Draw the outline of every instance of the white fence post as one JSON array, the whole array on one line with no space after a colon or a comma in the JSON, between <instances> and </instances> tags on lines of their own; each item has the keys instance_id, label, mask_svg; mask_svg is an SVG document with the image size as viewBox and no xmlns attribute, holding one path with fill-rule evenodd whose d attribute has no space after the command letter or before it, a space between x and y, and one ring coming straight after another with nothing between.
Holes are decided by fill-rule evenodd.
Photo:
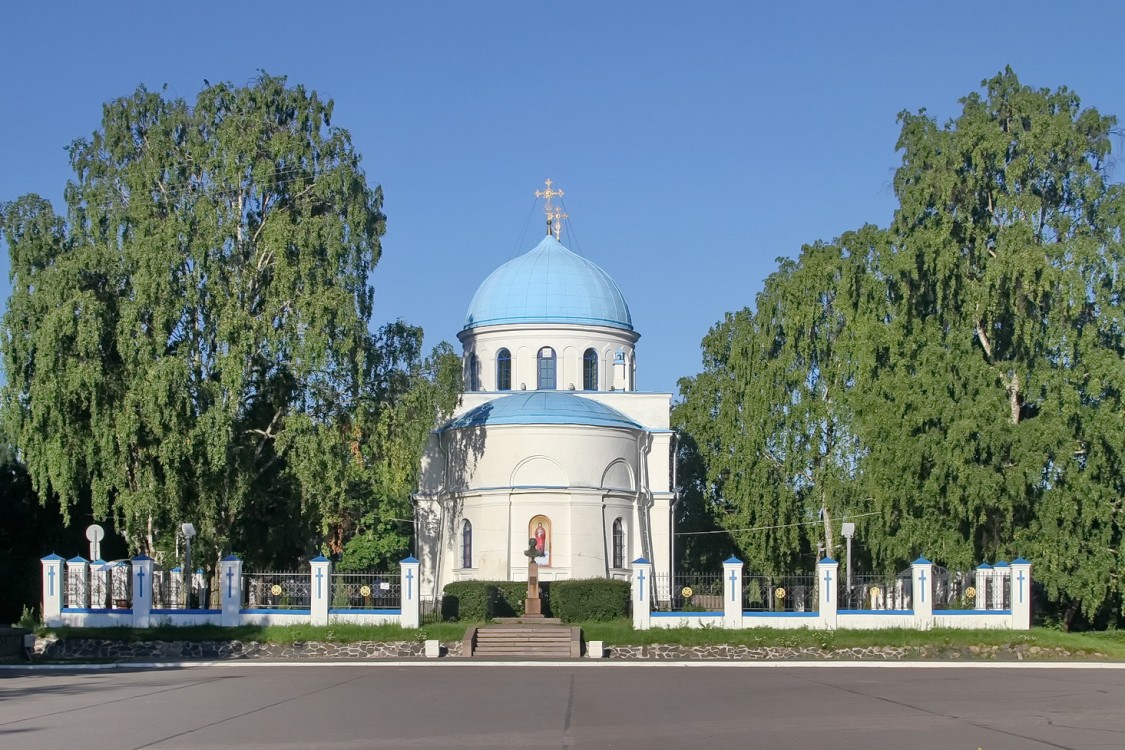
<instances>
[{"instance_id":1,"label":"white fence post","mask_svg":"<svg viewBox=\"0 0 1125 750\"><path fill-rule=\"evenodd\" d=\"M311 624L323 626L329 624L329 604L331 596L332 562L321 555L310 560L310 590Z\"/></svg>"},{"instance_id":2,"label":"white fence post","mask_svg":"<svg viewBox=\"0 0 1125 750\"><path fill-rule=\"evenodd\" d=\"M400 561L400 625L404 628L418 628L421 624L421 620L419 588L420 561L412 556Z\"/></svg>"},{"instance_id":3,"label":"white fence post","mask_svg":"<svg viewBox=\"0 0 1125 750\"><path fill-rule=\"evenodd\" d=\"M921 630L932 629L934 621L933 616L933 563L923 557L919 557L911 564L912 576L912 604L915 627Z\"/></svg>"},{"instance_id":4,"label":"white fence post","mask_svg":"<svg viewBox=\"0 0 1125 750\"><path fill-rule=\"evenodd\" d=\"M131 607L133 619L133 627L140 628L150 628L150 617L152 608L153 576L153 559L143 554L132 558L132 596Z\"/></svg>"},{"instance_id":5,"label":"white fence post","mask_svg":"<svg viewBox=\"0 0 1125 750\"><path fill-rule=\"evenodd\" d=\"M1031 563L1018 556L1011 564L1011 589L1010 598L1013 630L1029 630L1031 625Z\"/></svg>"},{"instance_id":6,"label":"white fence post","mask_svg":"<svg viewBox=\"0 0 1125 750\"><path fill-rule=\"evenodd\" d=\"M228 555L222 559L220 566L221 616L221 625L225 627L234 627L241 624L240 614L242 598L242 560L234 555Z\"/></svg>"},{"instance_id":7,"label":"white fence post","mask_svg":"<svg viewBox=\"0 0 1125 750\"><path fill-rule=\"evenodd\" d=\"M827 630L833 630L837 629L839 604L838 599L839 586L838 581L839 562L827 557L818 562L817 566L818 586L818 603L819 619L822 627Z\"/></svg>"},{"instance_id":8,"label":"white fence post","mask_svg":"<svg viewBox=\"0 0 1125 750\"><path fill-rule=\"evenodd\" d=\"M742 605L743 597L743 561L733 556L723 562L724 598L724 611L723 624L726 629L741 629L743 613Z\"/></svg>"},{"instance_id":9,"label":"white fence post","mask_svg":"<svg viewBox=\"0 0 1125 750\"><path fill-rule=\"evenodd\" d=\"M42 582L42 617L47 626L57 627L62 625L61 611L62 607L62 592L64 584L63 573L63 557L52 554L41 559L43 577Z\"/></svg>"},{"instance_id":10,"label":"white fence post","mask_svg":"<svg viewBox=\"0 0 1125 750\"><path fill-rule=\"evenodd\" d=\"M66 560L66 582L63 593L63 606L74 608L90 608L89 577L89 562L80 556ZM73 592L73 598L69 594Z\"/></svg>"},{"instance_id":11,"label":"white fence post","mask_svg":"<svg viewBox=\"0 0 1125 750\"><path fill-rule=\"evenodd\" d=\"M632 562L632 582L631 589L633 620L633 627L637 630L646 630L650 628L651 614L651 606L652 574L653 566L649 561L643 558L638 558Z\"/></svg>"}]
</instances>

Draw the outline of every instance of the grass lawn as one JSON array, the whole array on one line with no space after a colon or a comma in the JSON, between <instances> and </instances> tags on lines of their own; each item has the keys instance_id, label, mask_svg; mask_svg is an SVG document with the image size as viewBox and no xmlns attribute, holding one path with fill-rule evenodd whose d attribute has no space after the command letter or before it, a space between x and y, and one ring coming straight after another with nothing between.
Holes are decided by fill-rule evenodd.
<instances>
[{"instance_id":1,"label":"grass lawn","mask_svg":"<svg viewBox=\"0 0 1125 750\"><path fill-rule=\"evenodd\" d=\"M827 650L891 646L942 653L960 652L966 655L993 648L1038 647L1046 658L1094 658L1125 659L1125 631L1066 633L1052 629L1034 628L1030 631L984 630L842 630L832 631L753 629L740 630L708 629L657 629L636 632L627 619L618 621L582 624L585 640L602 640L609 646L665 644L690 646L735 645L750 647L822 648ZM300 642L417 641L435 639L445 642L461 640L468 623L447 622L427 625L419 629L402 629L396 625L364 626L359 625L236 627L201 626L188 628L164 627L140 630L129 628L72 628L44 629L39 633L66 639L79 638L135 641L156 640L186 640L193 641L238 640L287 644Z\"/></svg>"}]
</instances>

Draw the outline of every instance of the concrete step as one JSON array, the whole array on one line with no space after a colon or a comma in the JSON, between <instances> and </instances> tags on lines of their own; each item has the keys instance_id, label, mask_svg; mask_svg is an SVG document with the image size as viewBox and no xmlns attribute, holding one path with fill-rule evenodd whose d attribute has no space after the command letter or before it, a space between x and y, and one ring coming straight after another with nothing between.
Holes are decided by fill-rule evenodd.
<instances>
[{"instance_id":1,"label":"concrete step","mask_svg":"<svg viewBox=\"0 0 1125 750\"><path fill-rule=\"evenodd\" d=\"M581 656L581 632L579 628L557 625L501 624L473 629L466 634L463 651L467 656L487 657L568 658Z\"/></svg>"}]
</instances>

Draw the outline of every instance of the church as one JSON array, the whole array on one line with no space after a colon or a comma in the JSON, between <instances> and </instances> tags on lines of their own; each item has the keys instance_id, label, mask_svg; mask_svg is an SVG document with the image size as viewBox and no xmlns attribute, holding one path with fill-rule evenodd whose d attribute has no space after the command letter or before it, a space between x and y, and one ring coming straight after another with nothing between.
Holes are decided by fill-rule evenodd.
<instances>
[{"instance_id":1,"label":"church","mask_svg":"<svg viewBox=\"0 0 1125 750\"><path fill-rule=\"evenodd\" d=\"M671 571L673 495L671 473L673 434L669 427L671 394L638 392L635 347L640 337L621 289L601 267L568 249L561 241L563 213L552 201L563 194L548 182L535 196L546 199L547 234L535 247L495 269L476 289L458 337L463 347L464 393L451 420L432 431L423 455L418 491L414 496L416 535L423 599L438 600L446 583L464 580L526 580L529 544L536 548L540 579L628 578L630 561L642 557L652 562L657 573Z\"/></svg>"}]
</instances>

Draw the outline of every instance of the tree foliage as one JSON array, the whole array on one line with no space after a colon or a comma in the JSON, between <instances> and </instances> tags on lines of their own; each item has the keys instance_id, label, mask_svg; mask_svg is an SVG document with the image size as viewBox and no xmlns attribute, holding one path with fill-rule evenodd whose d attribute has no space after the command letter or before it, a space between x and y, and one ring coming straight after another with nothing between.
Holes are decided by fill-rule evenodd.
<instances>
[{"instance_id":1,"label":"tree foliage","mask_svg":"<svg viewBox=\"0 0 1125 750\"><path fill-rule=\"evenodd\" d=\"M1125 494L1125 403L1125 330L1121 187L1105 177L1115 119L1082 107L1073 91L1028 88L1008 69L963 100L960 116L941 126L924 112L900 115L902 163L893 182L899 206L888 229L867 228L806 250L768 279L755 308L730 315L704 339L704 373L683 382L684 400L676 415L705 448L713 500L740 525L803 523L808 530L815 501L793 502L815 484L826 493L825 507L858 520L864 553L876 567L891 569L922 553L957 568L1017 554L1030 558L1051 599L1089 618L1122 612L1122 498ZM811 542L807 534L769 539L791 557ZM830 408L809 409L817 392L837 394ZM791 457L805 473L778 469ZM779 455L775 446L804 446ZM735 536L743 546L761 540Z\"/></svg>"},{"instance_id":2,"label":"tree foliage","mask_svg":"<svg viewBox=\"0 0 1125 750\"><path fill-rule=\"evenodd\" d=\"M440 406L418 354L421 332L403 325L374 337L367 331L374 297L367 278L378 259L384 226L381 189L369 186L347 132L331 124L333 104L283 79L263 74L250 86L207 85L193 104L144 89L105 105L100 129L68 149L76 178L67 186L65 219L35 195L4 206L0 229L10 246L13 285L4 324L5 418L38 494L57 496L65 513L89 490L96 516L112 516L135 550L153 552L183 520L193 522L214 554L234 548L263 561L339 542L342 497L358 502L364 484L382 487L380 473L402 472L400 435L382 445L379 425L393 414Z\"/></svg>"}]
</instances>

